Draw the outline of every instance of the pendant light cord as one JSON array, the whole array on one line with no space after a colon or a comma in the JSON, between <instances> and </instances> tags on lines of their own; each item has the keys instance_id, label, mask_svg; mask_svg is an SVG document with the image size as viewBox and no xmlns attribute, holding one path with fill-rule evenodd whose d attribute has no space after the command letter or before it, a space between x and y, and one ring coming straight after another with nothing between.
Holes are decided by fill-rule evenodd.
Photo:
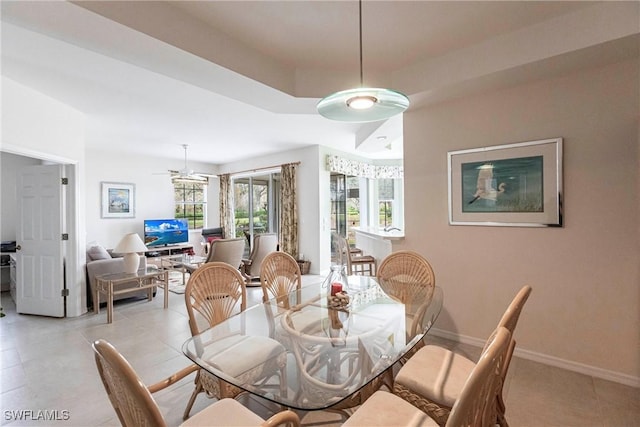
<instances>
[{"instance_id":1,"label":"pendant light cord","mask_svg":"<svg viewBox=\"0 0 640 427\"><path fill-rule=\"evenodd\" d=\"M362 35L362 0L359 0L359 43L360 65L360 79L361 87L364 87L363 80L363 58Z\"/></svg>"}]
</instances>

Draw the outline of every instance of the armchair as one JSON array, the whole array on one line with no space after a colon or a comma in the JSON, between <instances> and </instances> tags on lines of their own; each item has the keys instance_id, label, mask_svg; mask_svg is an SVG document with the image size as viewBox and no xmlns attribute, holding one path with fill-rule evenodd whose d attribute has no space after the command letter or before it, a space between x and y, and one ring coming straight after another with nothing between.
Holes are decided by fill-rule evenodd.
<instances>
[{"instance_id":1,"label":"armchair","mask_svg":"<svg viewBox=\"0 0 640 427\"><path fill-rule=\"evenodd\" d=\"M267 255L278 250L278 239L276 233L267 233L255 235L252 250L249 259L243 259L242 262L241 271L247 282L248 285L254 280L259 280L262 263Z\"/></svg>"},{"instance_id":2,"label":"armchair","mask_svg":"<svg viewBox=\"0 0 640 427\"><path fill-rule=\"evenodd\" d=\"M201 244L203 245L204 249L204 254L208 254L213 241L223 239L224 237L224 233L222 227L217 227L219 228L214 228L202 229L202 240Z\"/></svg>"},{"instance_id":3,"label":"armchair","mask_svg":"<svg viewBox=\"0 0 640 427\"><path fill-rule=\"evenodd\" d=\"M238 269L242 261L242 256L244 252L245 243L243 238L235 238L231 239L220 239L212 240L205 263L216 262L224 262ZM191 275L198 267L193 265L185 264L184 266Z\"/></svg>"},{"instance_id":4,"label":"armchair","mask_svg":"<svg viewBox=\"0 0 640 427\"><path fill-rule=\"evenodd\" d=\"M178 382L198 369L196 365L187 366L169 377L152 385L146 386L128 361L112 344L100 338L92 344L96 365L106 392L122 426L128 427L149 426L167 426L167 422L152 394L165 389ZM289 410L280 411L265 420L260 417L232 398L222 399L207 407L182 424L180 426L226 426L235 425L272 427L284 425L298 427L300 423L299 417L293 412Z\"/></svg>"}]
</instances>

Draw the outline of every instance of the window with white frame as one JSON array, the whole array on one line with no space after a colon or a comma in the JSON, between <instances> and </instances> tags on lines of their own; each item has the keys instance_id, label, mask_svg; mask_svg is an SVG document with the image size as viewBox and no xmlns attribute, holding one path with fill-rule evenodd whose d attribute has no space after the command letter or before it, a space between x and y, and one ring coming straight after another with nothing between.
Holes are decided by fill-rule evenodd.
<instances>
[{"instance_id":1,"label":"window with white frame","mask_svg":"<svg viewBox=\"0 0 640 427\"><path fill-rule=\"evenodd\" d=\"M175 209L175 218L187 218L189 229L201 229L206 223L206 215L207 211L206 206L207 183L202 183L186 182L174 181Z\"/></svg>"}]
</instances>

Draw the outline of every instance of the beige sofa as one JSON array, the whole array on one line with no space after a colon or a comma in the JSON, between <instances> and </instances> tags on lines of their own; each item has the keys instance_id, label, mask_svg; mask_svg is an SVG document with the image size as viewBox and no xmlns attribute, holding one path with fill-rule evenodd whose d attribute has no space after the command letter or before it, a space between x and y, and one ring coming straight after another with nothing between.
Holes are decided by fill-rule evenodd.
<instances>
[{"instance_id":1,"label":"beige sofa","mask_svg":"<svg viewBox=\"0 0 640 427\"><path fill-rule=\"evenodd\" d=\"M116 254L113 254L105 249L100 245L93 242L87 245L86 256L87 290L88 294L87 299L87 304L88 308L92 308L95 295L96 285L96 277L103 274L119 273L124 272L124 261L122 257ZM147 290L142 290L138 293L132 293L114 296L114 301L119 299L130 298L147 297ZM147 266L146 257L142 256L140 259L140 268L144 268ZM128 284L123 284L121 288L126 288ZM130 287L136 283L133 281Z\"/></svg>"}]
</instances>

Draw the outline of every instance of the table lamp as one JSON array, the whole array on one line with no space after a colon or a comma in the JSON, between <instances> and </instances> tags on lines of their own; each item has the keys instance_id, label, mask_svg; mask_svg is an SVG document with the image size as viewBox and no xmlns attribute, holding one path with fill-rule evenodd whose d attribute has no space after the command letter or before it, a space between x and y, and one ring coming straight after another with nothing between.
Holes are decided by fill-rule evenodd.
<instances>
[{"instance_id":1,"label":"table lamp","mask_svg":"<svg viewBox=\"0 0 640 427\"><path fill-rule=\"evenodd\" d=\"M129 233L123 237L113 251L115 253L124 254L125 273L135 273L138 269L140 261L138 254L138 252L144 252L148 250L137 233Z\"/></svg>"}]
</instances>

